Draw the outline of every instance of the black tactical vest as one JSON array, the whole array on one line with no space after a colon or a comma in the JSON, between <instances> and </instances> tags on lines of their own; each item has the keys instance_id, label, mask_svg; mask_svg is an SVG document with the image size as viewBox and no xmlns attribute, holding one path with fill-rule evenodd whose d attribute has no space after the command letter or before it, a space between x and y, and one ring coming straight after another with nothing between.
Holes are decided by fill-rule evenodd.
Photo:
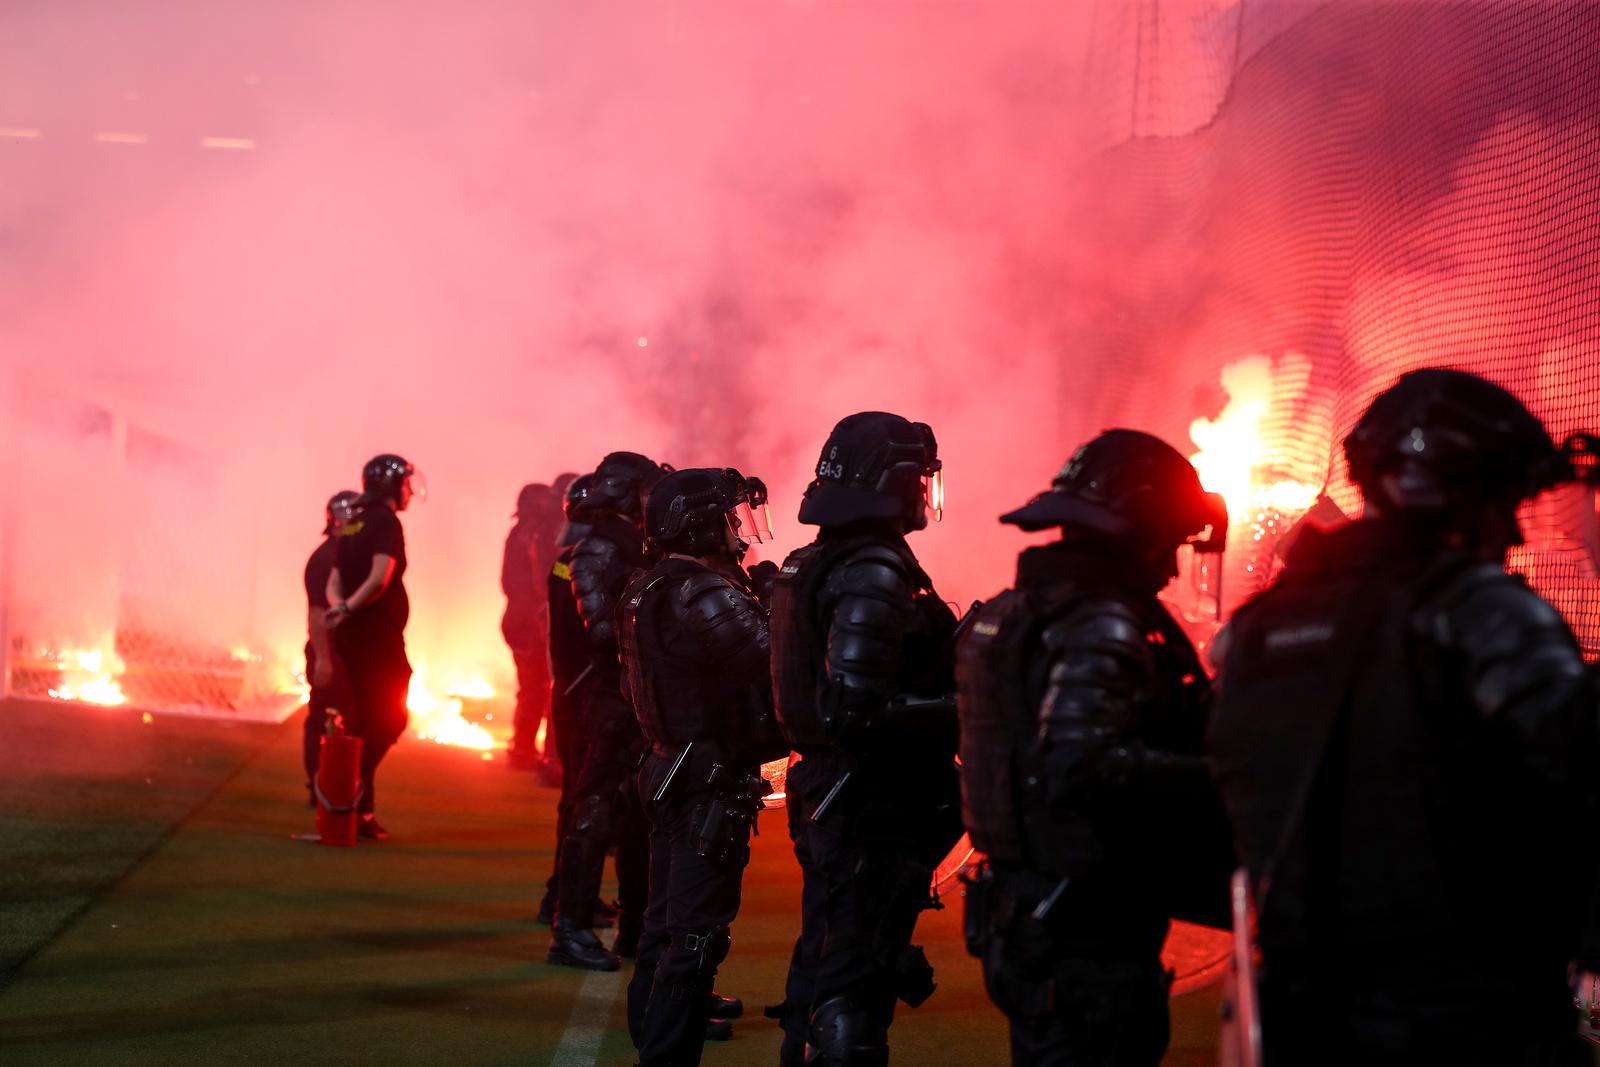
<instances>
[{"instance_id":1,"label":"black tactical vest","mask_svg":"<svg viewBox=\"0 0 1600 1067\"><path fill-rule=\"evenodd\" d=\"M1112 585L1094 559L1074 558L1053 545L1025 552L1021 568L1044 572L984 604L961 641L956 664L960 714L963 815L975 846L998 863L1029 868L1056 877L1079 876L1102 856L1102 835L1109 829L1085 814L1050 811L1038 745L1040 711L1049 666L1040 640L1044 629L1087 598L1112 596L1137 611L1155 662L1155 688L1136 734L1143 746L1161 753L1197 757L1202 753L1209 687L1203 667L1186 635L1156 598ZM1198 889L1177 878L1159 894L1168 898L1169 914L1221 920L1218 910L1226 903L1217 893L1226 883L1228 855L1222 812L1211 795L1183 798L1154 793L1137 805L1144 810L1119 812L1127 826L1154 828L1143 832L1153 866L1170 872L1190 868L1203 872Z\"/></svg>"},{"instance_id":2,"label":"black tactical vest","mask_svg":"<svg viewBox=\"0 0 1600 1067\"><path fill-rule=\"evenodd\" d=\"M825 720L820 697L826 678L826 644L829 619L824 617L822 598L827 581L837 565L867 544L889 547L902 558L918 590L915 607L920 621L908 635L904 658L907 675L905 692L928 696L948 694L951 685L949 643L956 621L949 609L933 591L931 583L908 548L878 535L821 539L790 554L779 571L770 604L770 631L773 654L773 678L777 720L786 741L797 749L828 744L836 737L836 725Z\"/></svg>"},{"instance_id":3,"label":"black tactical vest","mask_svg":"<svg viewBox=\"0 0 1600 1067\"><path fill-rule=\"evenodd\" d=\"M743 753L755 746L765 709L763 695L752 685L731 682L711 672L706 664L685 658L682 650L696 641L684 628L676 600L685 581L708 571L701 564L688 560L668 558L633 576L623 593L619 614L619 642L635 712L642 730L652 744L674 747L693 742L718 741L729 753Z\"/></svg>"},{"instance_id":4,"label":"black tactical vest","mask_svg":"<svg viewBox=\"0 0 1600 1067\"><path fill-rule=\"evenodd\" d=\"M1464 702L1453 708L1430 706L1423 669L1431 657L1415 623L1422 603L1452 572L1448 564L1408 573L1385 567L1297 576L1291 573L1240 611L1230 626L1220 699L1213 718L1211 747L1241 856L1258 883L1269 880L1260 916L1261 943L1270 949L1333 948L1354 958L1370 952L1374 966L1387 967L1408 956L1406 947L1445 941L1464 921L1458 904L1470 886L1454 884L1430 825L1482 825L1469 792L1458 789L1442 739L1448 732L1473 732L1475 714Z\"/></svg>"}]
</instances>

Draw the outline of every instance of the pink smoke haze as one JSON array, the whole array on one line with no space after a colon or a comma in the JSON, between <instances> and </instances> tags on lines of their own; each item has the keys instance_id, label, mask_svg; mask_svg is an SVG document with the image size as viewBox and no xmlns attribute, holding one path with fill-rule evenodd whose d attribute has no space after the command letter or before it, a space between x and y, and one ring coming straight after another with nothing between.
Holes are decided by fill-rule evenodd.
<instances>
[{"instance_id":1,"label":"pink smoke haze","mask_svg":"<svg viewBox=\"0 0 1600 1067\"><path fill-rule=\"evenodd\" d=\"M735 464L771 484L781 553L811 536L792 519L827 429L845 413L882 407L935 426L950 481L946 521L913 540L943 594L961 603L1005 585L1023 537L994 518L1044 487L1072 445L1113 424L1148 429L1189 451L1188 427L1224 411L1223 369L1261 356L1272 401L1245 482L1324 486L1352 510L1337 443L1370 397L1405 369L1430 362L1473 368L1518 389L1559 432L1599 426L1592 181L1600 63L1580 15L1538 5L1103 0L1081 3L783 0L743 3L12 3L0 12L0 326L6 634L54 649L101 639L292 659L305 625L298 571L315 542L323 501L378 451L402 452L426 472L432 497L407 516L417 658L504 682L511 667L498 633L500 548L518 487L632 448L679 466ZM1600 649L1592 507L1532 530L1528 570ZM1228 564L1252 582L1271 572L1270 545Z\"/></svg>"}]
</instances>

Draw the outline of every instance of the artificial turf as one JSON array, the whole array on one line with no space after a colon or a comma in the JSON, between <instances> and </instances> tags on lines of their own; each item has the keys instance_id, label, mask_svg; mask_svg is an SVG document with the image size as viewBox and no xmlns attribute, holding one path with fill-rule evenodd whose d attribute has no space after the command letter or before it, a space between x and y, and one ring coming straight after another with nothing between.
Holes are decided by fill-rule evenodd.
<instances>
[{"instance_id":1,"label":"artificial turf","mask_svg":"<svg viewBox=\"0 0 1600 1067\"><path fill-rule=\"evenodd\" d=\"M633 1063L620 995L628 974L589 975L543 964L548 933L532 919L553 846L553 791L476 753L407 739L392 753L380 779L383 816L394 837L343 851L295 841L290 834L310 828L298 764L298 719L234 748L231 769L215 748L218 724L181 721L171 725L184 768L208 767L214 792L193 780L188 806L163 796L163 810L189 812L136 866L130 858L89 907L23 965L0 996L0 1064L450 1064L570 1067ZM780 1033L758 1010L779 999L796 921L798 878L779 812L765 814L720 990L744 997L748 1010L730 1043L707 1046L707 1065L775 1064ZM960 946L959 899L925 915L918 935L939 972L940 989L922 1009L901 1011L891 1034L894 1063L997 1064L1007 1062L1004 1022L983 995L977 967ZM1211 989L1174 999L1174 1037L1168 1065L1214 1064L1215 998ZM74 731L43 732L55 744L74 746ZM23 885L45 874L11 870L8 881ZM90 824L117 811L88 807L80 815ZM143 774L121 784L134 797ZM47 788L71 792L71 783L53 779ZM51 808L48 798L35 797L31 811ZM131 813L155 813L153 798ZM13 922L9 897L0 919Z\"/></svg>"}]
</instances>

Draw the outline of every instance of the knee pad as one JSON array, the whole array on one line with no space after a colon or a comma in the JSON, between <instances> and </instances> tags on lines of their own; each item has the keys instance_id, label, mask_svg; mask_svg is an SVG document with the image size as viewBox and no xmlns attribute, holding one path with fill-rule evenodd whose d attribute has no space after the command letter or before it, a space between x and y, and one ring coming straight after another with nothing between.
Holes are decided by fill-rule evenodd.
<instances>
[{"instance_id":1,"label":"knee pad","mask_svg":"<svg viewBox=\"0 0 1600 1067\"><path fill-rule=\"evenodd\" d=\"M810 1040L805 1051L805 1063L810 1067L885 1067L888 1063L887 1028L885 1020L850 996L836 996L816 1005L811 1017Z\"/></svg>"}]
</instances>

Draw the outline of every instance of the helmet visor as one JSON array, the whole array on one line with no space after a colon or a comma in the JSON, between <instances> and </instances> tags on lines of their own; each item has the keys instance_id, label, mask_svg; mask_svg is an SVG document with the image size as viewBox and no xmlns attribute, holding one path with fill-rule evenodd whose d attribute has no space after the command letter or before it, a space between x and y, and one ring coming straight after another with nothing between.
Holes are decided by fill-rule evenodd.
<instances>
[{"instance_id":1,"label":"helmet visor","mask_svg":"<svg viewBox=\"0 0 1600 1067\"><path fill-rule=\"evenodd\" d=\"M410 485L412 492L412 499L417 502L425 502L428 497L428 487L426 479L420 470L413 468L411 472L406 476L406 480Z\"/></svg>"},{"instance_id":2,"label":"helmet visor","mask_svg":"<svg viewBox=\"0 0 1600 1067\"><path fill-rule=\"evenodd\" d=\"M922 479L923 485L923 494L929 517L935 522L941 521L945 500L945 475L942 466L930 474L925 474Z\"/></svg>"},{"instance_id":3,"label":"helmet visor","mask_svg":"<svg viewBox=\"0 0 1600 1067\"><path fill-rule=\"evenodd\" d=\"M770 543L773 539L773 534L769 508L765 502L754 506L747 500L741 500L728 514L730 524L735 534L742 539L759 544Z\"/></svg>"}]
</instances>

